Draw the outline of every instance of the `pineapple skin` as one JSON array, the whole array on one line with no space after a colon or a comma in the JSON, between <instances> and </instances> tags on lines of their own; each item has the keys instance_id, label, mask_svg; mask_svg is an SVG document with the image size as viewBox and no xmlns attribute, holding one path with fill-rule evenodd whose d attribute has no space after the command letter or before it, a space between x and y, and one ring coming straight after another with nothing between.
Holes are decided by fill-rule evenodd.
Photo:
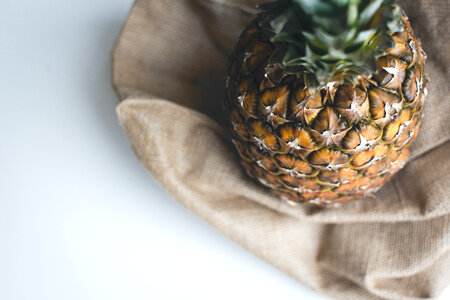
<instances>
[{"instance_id":1,"label":"pineapple skin","mask_svg":"<svg viewBox=\"0 0 450 300\"><path fill-rule=\"evenodd\" d=\"M317 91L306 87L301 75L286 75L281 68L267 66L268 60L274 49L273 44L259 26L259 20L265 16L261 14L245 28L229 60L227 83L227 93L223 104L229 118L231 137L246 173L260 182L290 204L309 203L321 206L342 204L352 200L364 198L375 192L406 164L408 153L408 148L419 132L422 115L422 107L426 94L424 70L426 57L420 42L415 36L406 15L402 18L403 30L390 36L396 45L377 59L377 70L370 76L359 76L358 83L354 85L331 82Z\"/></svg>"}]
</instances>

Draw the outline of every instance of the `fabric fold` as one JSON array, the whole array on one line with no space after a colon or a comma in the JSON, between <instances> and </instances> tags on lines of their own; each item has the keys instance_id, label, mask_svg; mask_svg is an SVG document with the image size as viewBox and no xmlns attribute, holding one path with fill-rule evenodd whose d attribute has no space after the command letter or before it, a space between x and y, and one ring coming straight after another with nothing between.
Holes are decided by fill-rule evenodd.
<instances>
[{"instance_id":1,"label":"fabric fold","mask_svg":"<svg viewBox=\"0 0 450 300\"><path fill-rule=\"evenodd\" d=\"M438 21L445 13L439 3L430 1L401 2L428 54L429 97L425 105L425 117L419 137L413 146L411 159L405 168L373 197L335 208L320 209L315 207L299 205L294 207L282 201L256 182L248 178L240 167L223 126L224 118L221 105L224 90L226 59L244 26L252 19L257 1L213 0L154 1L138 0L133 7L113 54L113 82L121 101L117 108L118 117L139 160L152 175L176 200L240 245L314 290L337 299L421 299L437 297L450 282L450 153L449 149L450 121L448 94L450 88L443 82L448 76L448 64L442 51L450 53L448 45L440 41L434 44L442 30ZM424 10L420 13L415 11L417 6Z\"/></svg>"}]
</instances>

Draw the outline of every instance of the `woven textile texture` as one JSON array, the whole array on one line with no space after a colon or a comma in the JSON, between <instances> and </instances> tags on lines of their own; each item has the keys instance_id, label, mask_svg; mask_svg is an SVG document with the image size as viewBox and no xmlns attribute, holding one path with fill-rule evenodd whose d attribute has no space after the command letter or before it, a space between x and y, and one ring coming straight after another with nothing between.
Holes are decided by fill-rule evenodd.
<instances>
[{"instance_id":1,"label":"woven textile texture","mask_svg":"<svg viewBox=\"0 0 450 300\"><path fill-rule=\"evenodd\" d=\"M422 129L413 145L408 165L372 198L363 199L337 208L322 209L301 205L292 207L271 194L267 189L247 177L238 162L223 125L225 120L221 104L224 93L226 60L243 29L258 11L254 0L138 0L133 7L113 54L113 82L121 101L117 108L118 117L138 158L151 174L175 199L230 238L261 258L313 289L334 299L421 299L437 297L450 282L450 136L449 61L450 51L449 22L450 2L437 0L400 1L428 55L427 74L430 79Z\"/></svg>"}]
</instances>

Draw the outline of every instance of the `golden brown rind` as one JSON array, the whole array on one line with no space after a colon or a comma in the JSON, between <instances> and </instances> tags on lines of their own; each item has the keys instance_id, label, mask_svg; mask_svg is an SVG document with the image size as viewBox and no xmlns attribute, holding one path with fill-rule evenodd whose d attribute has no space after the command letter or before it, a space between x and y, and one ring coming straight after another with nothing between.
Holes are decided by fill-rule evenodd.
<instances>
[{"instance_id":1,"label":"golden brown rind","mask_svg":"<svg viewBox=\"0 0 450 300\"><path fill-rule=\"evenodd\" d=\"M409 146L416 136L420 126L422 107L426 92L425 88L424 65L426 57L419 41L414 35L408 20L403 17L404 30L393 34L394 47L387 50L377 61L377 71L370 77L361 76L357 85L330 83L317 92L310 91L303 81L303 76L287 75L278 67L267 68L267 61L274 48L255 20L244 30L230 60L225 105L230 120L232 139L247 173L285 199L295 202L306 202L322 205L342 203L367 196L377 190L406 164Z\"/></svg>"}]
</instances>

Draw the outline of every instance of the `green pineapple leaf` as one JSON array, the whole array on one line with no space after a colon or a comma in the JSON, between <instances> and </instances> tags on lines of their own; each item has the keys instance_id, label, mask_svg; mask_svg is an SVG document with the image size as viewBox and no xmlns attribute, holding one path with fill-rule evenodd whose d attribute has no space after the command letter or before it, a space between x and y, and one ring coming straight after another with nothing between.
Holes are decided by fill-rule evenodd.
<instances>
[{"instance_id":1,"label":"green pineapple leaf","mask_svg":"<svg viewBox=\"0 0 450 300\"><path fill-rule=\"evenodd\" d=\"M266 17L260 22L261 27L270 37L275 49L269 60L269 66L281 66L287 74L303 74L305 80L312 88L319 88L331 81L336 81L354 83L359 75L369 75L374 72L376 59L380 55L393 44L390 34L401 30L401 22L402 12L394 0L279 0L259 5L266 13Z\"/></svg>"}]
</instances>

